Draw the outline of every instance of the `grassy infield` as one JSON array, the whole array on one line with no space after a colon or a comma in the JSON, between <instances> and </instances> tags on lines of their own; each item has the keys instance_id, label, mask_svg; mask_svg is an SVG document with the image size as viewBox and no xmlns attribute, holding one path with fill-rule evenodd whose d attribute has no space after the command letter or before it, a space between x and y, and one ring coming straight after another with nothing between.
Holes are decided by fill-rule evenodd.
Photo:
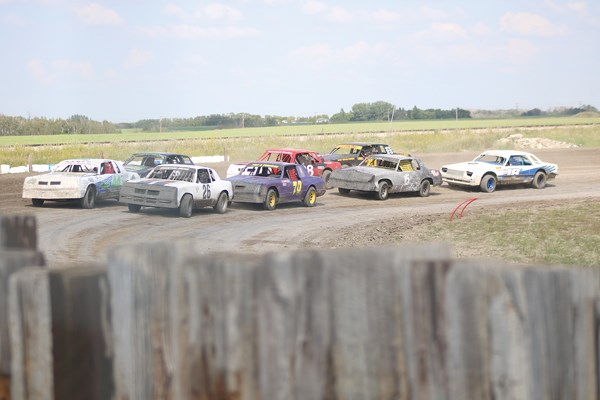
<instances>
[{"instance_id":1,"label":"grassy infield","mask_svg":"<svg viewBox=\"0 0 600 400\"><path fill-rule=\"evenodd\" d=\"M564 118L516 120L431 121L364 124L297 126L255 129L219 130L198 132L156 133L127 132L122 134L85 136L50 136L0 137L0 164L24 165L30 156L33 163L54 163L62 159L77 157L104 157L123 159L135 151L155 150L180 152L194 156L227 154L232 161L254 159L267 147L300 147L325 152L341 141L380 141L390 144L394 149L413 153L475 151L493 147L494 141L518 132L527 137L543 137L577 144L583 147L600 148L600 118L591 118ZM417 229L418 236L423 240L446 241L452 243L459 253L470 257L493 257L521 263L600 266L600 205L593 200L569 205L553 205L550 209L543 207L533 210L512 210L508 213L500 212L471 213L459 221L440 220L428 226ZM541 129L529 130L528 126L545 127ZM29 147L30 143L43 146Z\"/></svg>"}]
</instances>

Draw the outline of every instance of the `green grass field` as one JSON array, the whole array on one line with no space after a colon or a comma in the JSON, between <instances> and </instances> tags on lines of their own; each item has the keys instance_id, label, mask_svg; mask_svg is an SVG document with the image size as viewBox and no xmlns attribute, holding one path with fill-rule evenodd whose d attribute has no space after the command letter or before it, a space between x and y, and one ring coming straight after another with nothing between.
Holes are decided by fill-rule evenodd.
<instances>
[{"instance_id":1,"label":"green grass field","mask_svg":"<svg viewBox=\"0 0 600 400\"><path fill-rule=\"evenodd\" d=\"M35 164L52 164L64 159L75 158L105 157L123 160L135 151L173 151L194 156L226 154L232 162L257 158L266 148L281 147L303 148L323 153L328 152L338 143L344 141L371 141L387 143L398 152L409 152L413 154L439 152L475 151L493 147L496 141L514 133L519 133L526 137L543 137L573 143L582 147L600 147L600 118L543 118L492 120L429 121L361 124L313 125L266 128L255 128L193 132L156 133L126 132L121 134L0 137L0 164L25 165L30 161Z\"/></svg>"}]
</instances>

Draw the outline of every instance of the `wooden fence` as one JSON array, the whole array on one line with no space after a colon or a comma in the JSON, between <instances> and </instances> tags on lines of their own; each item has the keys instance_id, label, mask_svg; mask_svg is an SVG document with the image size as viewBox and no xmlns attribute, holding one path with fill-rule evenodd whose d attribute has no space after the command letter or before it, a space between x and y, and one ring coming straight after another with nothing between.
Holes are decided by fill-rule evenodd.
<instances>
[{"instance_id":1,"label":"wooden fence","mask_svg":"<svg viewBox=\"0 0 600 400\"><path fill-rule=\"evenodd\" d=\"M467 399L599 399L599 356L600 274L592 268L526 267L499 262L451 259L448 246L437 244L327 251L312 250L260 255L204 254L191 243L161 243L119 247L110 252L107 265L51 270L28 267L12 274L9 280L10 341L12 346L11 391L14 399Z\"/></svg>"}]
</instances>

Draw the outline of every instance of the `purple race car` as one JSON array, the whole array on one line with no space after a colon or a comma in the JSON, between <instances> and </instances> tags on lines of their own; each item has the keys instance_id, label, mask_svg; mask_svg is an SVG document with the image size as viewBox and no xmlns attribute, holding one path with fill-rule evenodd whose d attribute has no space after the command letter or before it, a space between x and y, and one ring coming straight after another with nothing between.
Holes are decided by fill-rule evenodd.
<instances>
[{"instance_id":1,"label":"purple race car","mask_svg":"<svg viewBox=\"0 0 600 400\"><path fill-rule=\"evenodd\" d=\"M297 201L301 201L305 206L310 207L315 206L317 196L321 196L326 193L324 181L319 177L311 176L304 165L279 162L250 162L238 175L225 179L232 182L234 194L233 202L254 203L262 204L266 210L274 210L277 204Z\"/></svg>"}]
</instances>

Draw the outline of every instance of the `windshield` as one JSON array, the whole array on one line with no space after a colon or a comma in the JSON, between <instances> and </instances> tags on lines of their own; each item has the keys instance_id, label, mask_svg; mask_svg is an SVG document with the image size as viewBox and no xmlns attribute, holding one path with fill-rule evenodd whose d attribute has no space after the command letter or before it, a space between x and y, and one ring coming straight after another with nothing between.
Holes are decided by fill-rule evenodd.
<instances>
[{"instance_id":1,"label":"windshield","mask_svg":"<svg viewBox=\"0 0 600 400\"><path fill-rule=\"evenodd\" d=\"M504 157L496 155L488 154L482 154L472 161L477 162L483 162L498 165L503 165L506 161Z\"/></svg>"},{"instance_id":2,"label":"windshield","mask_svg":"<svg viewBox=\"0 0 600 400\"><path fill-rule=\"evenodd\" d=\"M352 145L338 145L332 150L330 154L359 154L361 150L362 146Z\"/></svg>"},{"instance_id":3,"label":"windshield","mask_svg":"<svg viewBox=\"0 0 600 400\"><path fill-rule=\"evenodd\" d=\"M195 172L195 168L165 167L157 167L153 170L152 170L148 176L148 178L153 179L157 179L174 180L181 181L194 182Z\"/></svg>"}]
</instances>

